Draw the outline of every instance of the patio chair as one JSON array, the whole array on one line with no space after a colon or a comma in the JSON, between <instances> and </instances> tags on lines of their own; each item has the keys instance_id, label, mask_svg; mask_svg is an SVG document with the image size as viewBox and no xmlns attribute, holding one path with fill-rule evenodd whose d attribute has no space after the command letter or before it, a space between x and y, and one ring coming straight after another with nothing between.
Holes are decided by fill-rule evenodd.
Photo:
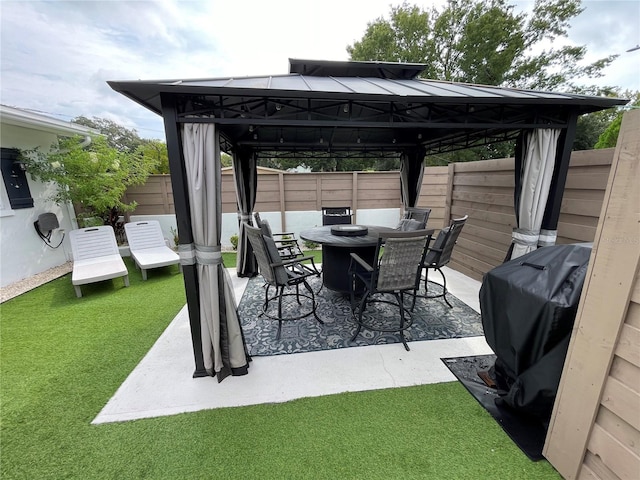
<instances>
[{"instance_id":1,"label":"patio chair","mask_svg":"<svg viewBox=\"0 0 640 480\"><path fill-rule=\"evenodd\" d=\"M352 214L350 205L343 207L322 207L323 225L328 225L351 224L352 222Z\"/></svg>"},{"instance_id":2,"label":"patio chair","mask_svg":"<svg viewBox=\"0 0 640 480\"><path fill-rule=\"evenodd\" d=\"M260 228L263 234L273 238L280 255L282 259L289 259L303 257L304 255L294 232L273 233L269 223L266 219L261 219L259 212L254 212L254 216L256 223L256 227Z\"/></svg>"},{"instance_id":3,"label":"patio chair","mask_svg":"<svg viewBox=\"0 0 640 480\"><path fill-rule=\"evenodd\" d=\"M147 269L162 267L180 263L179 255L166 245L159 222L156 220L147 220L149 221L133 222L126 223L124 227L132 258L137 266L141 271L143 280L147 280Z\"/></svg>"},{"instance_id":4,"label":"patio chair","mask_svg":"<svg viewBox=\"0 0 640 480\"><path fill-rule=\"evenodd\" d=\"M118 249L114 231L110 225L73 230L69 234L73 258L72 283L78 298L82 297L81 285L120 277L124 277L124 285L129 287L128 271Z\"/></svg>"},{"instance_id":5,"label":"patio chair","mask_svg":"<svg viewBox=\"0 0 640 480\"><path fill-rule=\"evenodd\" d=\"M371 265L355 253L351 253L351 264L349 270L351 277L350 297L352 310L357 319L357 328L351 340L355 340L362 328L385 332L398 332L406 351L410 350L403 333L412 323L411 312L405 305L404 294L408 292L412 293L419 287L421 266L431 234L430 230L415 230L417 231L381 233L374 258L378 260ZM375 302L384 303L397 306L399 310L399 323L391 322L387 319L371 318L366 322L363 317L366 306ZM356 305L356 292L360 283L364 285L364 293ZM389 295L395 297L395 301L389 299Z\"/></svg>"},{"instance_id":6,"label":"patio chair","mask_svg":"<svg viewBox=\"0 0 640 480\"><path fill-rule=\"evenodd\" d=\"M451 224L440 231L433 245L429 247L425 256L422 266L425 271L424 283L425 287L425 295L418 295L416 289L413 302L412 311L415 305L416 297L426 298L430 299L442 297L449 307L452 307L446 296L448 292L446 286L446 278L441 268L450 262L453 249L468 217L466 214L464 217L452 220ZM437 270L441 274L443 281L441 294L428 295L428 273L429 269Z\"/></svg>"},{"instance_id":7,"label":"patio chair","mask_svg":"<svg viewBox=\"0 0 640 480\"><path fill-rule=\"evenodd\" d=\"M399 231L410 231L414 230L425 229L427 224L428 219L432 209L427 208L425 209L413 207L408 207L396 228Z\"/></svg>"},{"instance_id":8,"label":"patio chair","mask_svg":"<svg viewBox=\"0 0 640 480\"><path fill-rule=\"evenodd\" d=\"M272 237L263 234L261 229L245 224L245 229L258 263L259 270L265 281L265 299L262 309L262 314L271 319L278 321L278 329L276 339L280 339L283 321L298 320L313 315L319 323L323 324L316 311L317 305L314 292L308 282L308 278L318 274L312 255L288 259L283 259L280 254L275 242ZM301 297L311 300L311 306L307 309L292 316L283 316L283 297L295 296L297 303L302 306ZM269 309L271 301L277 301L277 314L273 314ZM309 293L300 293L300 285L304 286ZM275 287L275 294L270 296L271 287ZM288 293L290 288L295 288L295 293ZM311 262L305 265L301 262Z\"/></svg>"}]
</instances>

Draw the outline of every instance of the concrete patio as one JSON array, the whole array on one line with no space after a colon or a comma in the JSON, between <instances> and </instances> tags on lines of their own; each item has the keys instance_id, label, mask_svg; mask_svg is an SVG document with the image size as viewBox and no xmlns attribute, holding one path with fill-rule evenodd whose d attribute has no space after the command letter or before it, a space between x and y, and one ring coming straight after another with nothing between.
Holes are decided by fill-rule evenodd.
<instances>
[{"instance_id":1,"label":"concrete patio","mask_svg":"<svg viewBox=\"0 0 640 480\"><path fill-rule=\"evenodd\" d=\"M454 377L439 358L488 354L493 353L482 337L411 342L411 351L405 351L401 344L346 348L316 352L253 358L247 376L229 377L221 383L211 377L193 379L194 364L186 305L175 318L151 349L116 392L92 423L96 424L162 416L218 408L284 402L300 398L342 393L454 381ZM445 273L451 293L479 312L478 294L481 283L445 267ZM248 280L236 277L234 270L229 270L235 287L236 301L240 301Z\"/></svg>"}]
</instances>

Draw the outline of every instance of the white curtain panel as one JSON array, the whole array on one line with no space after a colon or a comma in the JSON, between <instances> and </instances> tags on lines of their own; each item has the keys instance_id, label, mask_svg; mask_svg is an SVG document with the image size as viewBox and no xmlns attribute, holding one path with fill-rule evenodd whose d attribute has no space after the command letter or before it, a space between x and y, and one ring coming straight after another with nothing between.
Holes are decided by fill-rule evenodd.
<instances>
[{"instance_id":1,"label":"white curtain panel","mask_svg":"<svg viewBox=\"0 0 640 480\"><path fill-rule=\"evenodd\" d=\"M220 239L220 230L222 213L221 200L221 169L219 143L214 124L183 124L183 150L188 186L188 193L199 286L199 298L203 357L205 369L211 374L217 375L219 380L232 373L234 369L240 369L248 365L244 341L237 313L235 300L230 278L222 263Z\"/></svg>"},{"instance_id":2,"label":"white curtain panel","mask_svg":"<svg viewBox=\"0 0 640 480\"><path fill-rule=\"evenodd\" d=\"M518 228L514 229L512 235L514 246L512 252L511 259L517 258L536 249L538 244L542 222L549 194L549 189L553 175L557 146L560 130L554 129L535 129L527 137L523 153L521 190L519 210L519 221Z\"/></svg>"}]
</instances>

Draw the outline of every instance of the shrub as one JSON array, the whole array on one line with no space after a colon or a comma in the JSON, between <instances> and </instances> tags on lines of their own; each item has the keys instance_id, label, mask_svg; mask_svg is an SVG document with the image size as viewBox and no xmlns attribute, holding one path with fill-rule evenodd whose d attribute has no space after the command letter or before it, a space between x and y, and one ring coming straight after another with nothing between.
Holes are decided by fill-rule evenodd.
<instances>
[{"instance_id":1,"label":"shrub","mask_svg":"<svg viewBox=\"0 0 640 480\"><path fill-rule=\"evenodd\" d=\"M230 237L230 243L232 244L233 250L237 250L238 246L238 240L239 242L238 236L239 235L235 234Z\"/></svg>"},{"instance_id":2,"label":"shrub","mask_svg":"<svg viewBox=\"0 0 640 480\"><path fill-rule=\"evenodd\" d=\"M303 244L307 249L314 250L318 248L319 246L319 244L315 242L308 240L304 240Z\"/></svg>"}]
</instances>

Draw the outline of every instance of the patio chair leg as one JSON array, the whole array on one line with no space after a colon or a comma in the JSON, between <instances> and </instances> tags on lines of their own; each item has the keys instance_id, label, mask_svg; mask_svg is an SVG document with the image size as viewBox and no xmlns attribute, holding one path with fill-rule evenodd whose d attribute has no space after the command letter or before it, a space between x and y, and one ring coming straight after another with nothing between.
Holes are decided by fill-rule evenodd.
<instances>
[{"instance_id":1,"label":"patio chair leg","mask_svg":"<svg viewBox=\"0 0 640 480\"><path fill-rule=\"evenodd\" d=\"M129 282L129 276L127 275L126 274L123 278L124 283L125 287L129 287L130 283Z\"/></svg>"},{"instance_id":2,"label":"patio chair leg","mask_svg":"<svg viewBox=\"0 0 640 480\"><path fill-rule=\"evenodd\" d=\"M311 296L313 314L316 319L320 324L324 324L324 323L319 317L316 310L317 306L314 293L311 287L306 280L303 283L305 287L309 292Z\"/></svg>"},{"instance_id":3,"label":"patio chair leg","mask_svg":"<svg viewBox=\"0 0 640 480\"><path fill-rule=\"evenodd\" d=\"M359 334L361 330L362 327L359 323L356 330L356 331L352 337L350 341L353 343Z\"/></svg>"},{"instance_id":4,"label":"patio chair leg","mask_svg":"<svg viewBox=\"0 0 640 480\"><path fill-rule=\"evenodd\" d=\"M446 294L447 294L446 279L445 275L444 274L441 269L438 269L443 279L443 293L442 295L445 301L450 308L452 308L452 306L450 302L448 300Z\"/></svg>"},{"instance_id":5,"label":"patio chair leg","mask_svg":"<svg viewBox=\"0 0 640 480\"><path fill-rule=\"evenodd\" d=\"M278 329L276 339L280 340L282 325L282 299L284 291L284 287L280 287L279 289L278 300Z\"/></svg>"},{"instance_id":6,"label":"patio chair leg","mask_svg":"<svg viewBox=\"0 0 640 480\"><path fill-rule=\"evenodd\" d=\"M146 281L147 279L147 270L145 269L141 269L142 277L142 279Z\"/></svg>"},{"instance_id":7,"label":"patio chair leg","mask_svg":"<svg viewBox=\"0 0 640 480\"><path fill-rule=\"evenodd\" d=\"M352 337L350 341L352 342L356 339L360 332L362 328L362 317L364 308L364 304L365 304L368 297L369 297L369 293L367 290L363 295L363 296L360 302L359 310L358 323L356 331ZM354 313L355 315L355 310Z\"/></svg>"},{"instance_id":8,"label":"patio chair leg","mask_svg":"<svg viewBox=\"0 0 640 480\"><path fill-rule=\"evenodd\" d=\"M296 284L296 299L298 304L301 305L299 289L299 284Z\"/></svg>"},{"instance_id":9,"label":"patio chair leg","mask_svg":"<svg viewBox=\"0 0 640 480\"><path fill-rule=\"evenodd\" d=\"M398 302L400 310L400 329L399 334L402 342L404 346L405 350L410 351L409 347L405 338L404 335L405 316L404 313L405 313L403 292L398 293L394 293L395 297Z\"/></svg>"},{"instance_id":10,"label":"patio chair leg","mask_svg":"<svg viewBox=\"0 0 640 480\"><path fill-rule=\"evenodd\" d=\"M74 287L77 298L81 298L82 296L82 294L80 286L76 285Z\"/></svg>"}]
</instances>

